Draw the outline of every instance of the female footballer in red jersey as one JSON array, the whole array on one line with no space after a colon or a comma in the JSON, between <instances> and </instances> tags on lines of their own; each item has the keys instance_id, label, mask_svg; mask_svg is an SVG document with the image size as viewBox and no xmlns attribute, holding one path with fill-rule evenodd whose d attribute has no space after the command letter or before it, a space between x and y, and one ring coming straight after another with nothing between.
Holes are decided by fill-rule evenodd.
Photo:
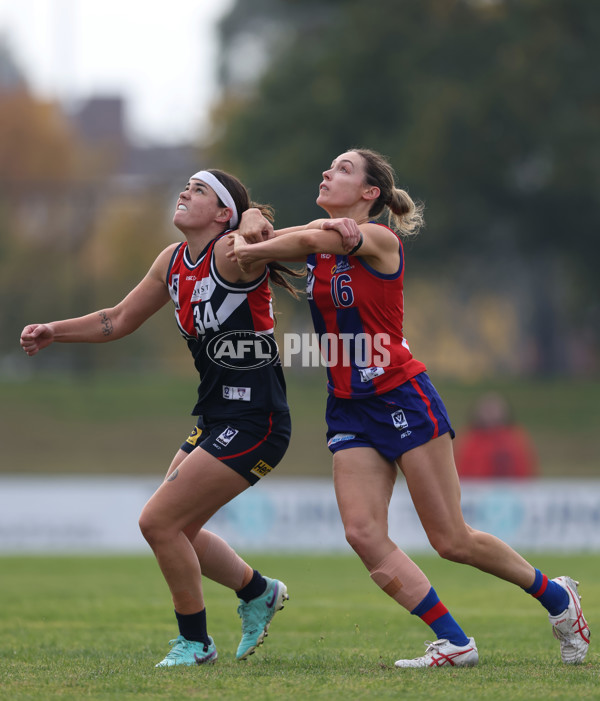
<instances>
[{"instance_id":1,"label":"female footballer in red jersey","mask_svg":"<svg viewBox=\"0 0 600 701\"><path fill-rule=\"evenodd\" d=\"M417 512L432 546L445 559L470 565L515 584L538 599L548 611L554 635L560 641L562 661L566 663L583 662L589 645L589 629L580 609L577 582L566 576L550 580L500 539L466 525L461 509L459 483L451 445L454 434L442 401L427 376L424 365L413 358L402 332L404 255L401 238L418 233L423 214L406 192L395 187L393 168L379 153L355 148L338 156L324 173L316 203L332 217L346 221L317 220L305 226L281 230L268 240L249 245L242 236L270 233L269 225L255 210L245 213L239 235L233 236L234 254L242 266L270 260L307 260L307 292L316 332L322 337L338 336L337 365L328 357L327 438L333 457L334 486L347 540L359 556L376 584L396 601L431 627L437 638L420 658L397 660L396 667L474 666L479 660L474 639L466 635L438 597L425 574L388 536L388 509L399 467L403 474ZM356 245L349 252L335 228L350 230L354 222L360 229ZM373 221L385 210L397 232Z\"/></svg>"},{"instance_id":2,"label":"female footballer in red jersey","mask_svg":"<svg viewBox=\"0 0 600 701\"><path fill-rule=\"evenodd\" d=\"M158 667L215 662L218 652L207 630L202 574L232 589L238 594L243 636L237 651L237 659L245 659L261 644L273 616L288 597L285 584L254 571L224 540L202 527L222 507L278 464L288 447L291 428L283 374L278 356L260 368L252 357L244 359L253 369L230 362L219 365L208 357L225 333L230 344L240 337L243 350L251 352L258 334L266 345L274 329L269 279L291 290L279 267L271 268L260 262L243 270L226 256L227 242L225 232L235 228L241 215L251 205L247 190L239 180L217 169L195 173L179 196L173 222L186 238L185 243L174 243L161 252L142 281L117 306L78 318L25 326L21 336L21 346L30 357L54 342L108 342L127 336L172 299L178 328L187 342L201 379L194 413L199 423L180 448L168 469L166 479L146 504L140 518L140 527L155 555L171 592L180 634Z\"/></svg>"}]
</instances>

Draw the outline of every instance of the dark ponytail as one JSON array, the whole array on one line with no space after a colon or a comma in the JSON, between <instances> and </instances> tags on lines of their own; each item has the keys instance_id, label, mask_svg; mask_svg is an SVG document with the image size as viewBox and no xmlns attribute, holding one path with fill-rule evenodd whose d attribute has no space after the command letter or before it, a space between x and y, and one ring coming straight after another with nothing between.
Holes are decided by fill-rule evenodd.
<instances>
[{"instance_id":1,"label":"dark ponytail","mask_svg":"<svg viewBox=\"0 0 600 701\"><path fill-rule=\"evenodd\" d=\"M210 169L209 172L219 180L232 196L240 219L243 212L252 207L258 208L265 218L272 222L274 221L274 209L269 205L252 202L246 188L241 181L234 176L221 170L215 169ZM272 262L267 264L269 270L271 283L283 288L291 294L295 299L299 298L298 291L290 282L286 277L298 278L303 276L304 272L294 270L277 262ZM225 206L220 200L219 201L220 206Z\"/></svg>"}]
</instances>

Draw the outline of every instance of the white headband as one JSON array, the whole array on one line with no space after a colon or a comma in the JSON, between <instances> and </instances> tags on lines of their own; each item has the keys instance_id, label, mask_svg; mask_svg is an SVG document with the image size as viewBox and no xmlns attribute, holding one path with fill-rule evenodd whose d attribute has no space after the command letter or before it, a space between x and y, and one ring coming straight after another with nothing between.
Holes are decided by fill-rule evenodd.
<instances>
[{"instance_id":1,"label":"white headband","mask_svg":"<svg viewBox=\"0 0 600 701\"><path fill-rule=\"evenodd\" d=\"M237 226L239 219L237 209L233 199L226 187L210 172L203 170L192 175L190 179L198 179L209 185L215 192L224 205L232 210L232 215L230 219L230 225L232 229Z\"/></svg>"}]
</instances>

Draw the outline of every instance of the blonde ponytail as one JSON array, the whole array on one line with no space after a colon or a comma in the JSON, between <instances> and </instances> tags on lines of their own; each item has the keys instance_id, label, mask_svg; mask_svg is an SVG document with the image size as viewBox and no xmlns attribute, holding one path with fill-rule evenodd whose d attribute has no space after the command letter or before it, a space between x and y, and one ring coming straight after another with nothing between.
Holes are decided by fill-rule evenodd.
<instances>
[{"instance_id":1,"label":"blonde ponytail","mask_svg":"<svg viewBox=\"0 0 600 701\"><path fill-rule=\"evenodd\" d=\"M369 149L357 148L351 150L359 154L365 162L365 177L367 184L378 187L380 191L380 195L369 211L369 216L376 218L380 216L386 207L388 210L388 225L403 237L416 235L424 225L424 205L420 203L415 203L407 192L396 187L394 170L388 160L382 155Z\"/></svg>"},{"instance_id":2,"label":"blonde ponytail","mask_svg":"<svg viewBox=\"0 0 600 701\"><path fill-rule=\"evenodd\" d=\"M417 235L424 224L424 205L421 203L415 203L406 191L398 188L394 188L391 193L389 202L385 203L388 208L388 223L390 227L395 229L399 235L405 237Z\"/></svg>"}]
</instances>

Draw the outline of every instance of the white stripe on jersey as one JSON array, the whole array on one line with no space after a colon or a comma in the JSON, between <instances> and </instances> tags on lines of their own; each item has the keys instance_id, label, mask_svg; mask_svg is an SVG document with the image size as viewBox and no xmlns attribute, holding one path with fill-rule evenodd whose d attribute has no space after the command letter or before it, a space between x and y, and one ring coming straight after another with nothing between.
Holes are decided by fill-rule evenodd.
<instances>
[{"instance_id":1,"label":"white stripe on jersey","mask_svg":"<svg viewBox=\"0 0 600 701\"><path fill-rule=\"evenodd\" d=\"M246 293L236 294L229 293L225 298L217 310L216 315L219 324L223 324L229 317L240 305L244 303L247 298Z\"/></svg>"}]
</instances>

